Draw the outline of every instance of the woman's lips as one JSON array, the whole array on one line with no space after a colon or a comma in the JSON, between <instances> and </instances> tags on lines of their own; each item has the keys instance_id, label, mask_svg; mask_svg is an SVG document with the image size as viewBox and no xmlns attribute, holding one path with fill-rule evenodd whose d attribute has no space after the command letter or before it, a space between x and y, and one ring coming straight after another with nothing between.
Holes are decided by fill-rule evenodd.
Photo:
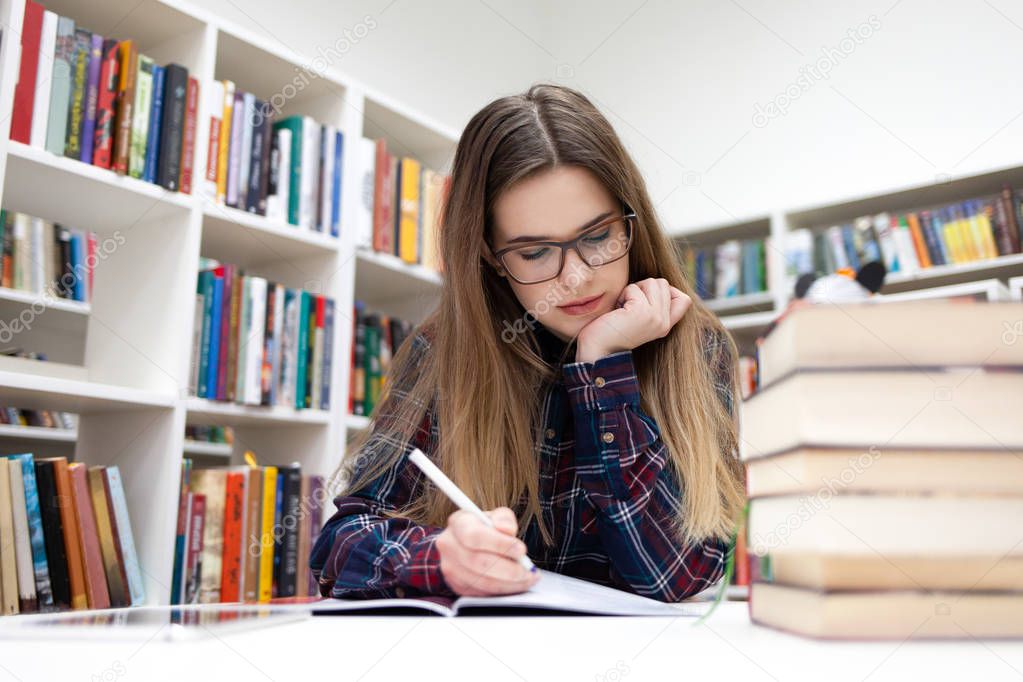
<instances>
[{"instance_id":1,"label":"woman's lips","mask_svg":"<svg viewBox=\"0 0 1023 682\"><path fill-rule=\"evenodd\" d=\"M560 306L557 307L568 315L581 315L589 313L596 309L600 304L604 295L600 294L580 304Z\"/></svg>"}]
</instances>

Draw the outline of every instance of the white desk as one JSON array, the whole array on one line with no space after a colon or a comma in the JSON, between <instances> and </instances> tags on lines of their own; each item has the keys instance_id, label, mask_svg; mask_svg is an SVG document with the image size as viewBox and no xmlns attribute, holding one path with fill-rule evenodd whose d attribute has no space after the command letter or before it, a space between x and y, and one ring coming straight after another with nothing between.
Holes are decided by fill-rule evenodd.
<instances>
[{"instance_id":1,"label":"white desk","mask_svg":"<svg viewBox=\"0 0 1023 682\"><path fill-rule=\"evenodd\" d=\"M140 641L67 642L14 640L0 641L0 680L172 680L176 682L212 679L221 682L240 680L471 680L475 682L571 680L624 681L656 679L725 681L778 680L898 680L961 679L976 681L1023 679L1023 643L1006 641L842 643L817 642L749 625L745 603L731 602L723 604L703 625L694 627L694 619L591 617L474 617L364 616L320 617L188 642Z\"/></svg>"}]
</instances>

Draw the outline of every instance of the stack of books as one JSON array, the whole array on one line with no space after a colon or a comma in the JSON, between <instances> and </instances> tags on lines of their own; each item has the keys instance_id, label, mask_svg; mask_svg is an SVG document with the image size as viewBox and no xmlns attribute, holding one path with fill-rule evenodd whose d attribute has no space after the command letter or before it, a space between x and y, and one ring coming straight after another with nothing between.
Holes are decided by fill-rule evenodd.
<instances>
[{"instance_id":1,"label":"stack of books","mask_svg":"<svg viewBox=\"0 0 1023 682\"><path fill-rule=\"evenodd\" d=\"M10 614L67 609L96 609L137 605L145 601L144 588L119 470L117 466L88 466L79 462L69 463L65 457L35 459L31 453L0 456L0 614Z\"/></svg>"},{"instance_id":2,"label":"stack of books","mask_svg":"<svg viewBox=\"0 0 1023 682\"><path fill-rule=\"evenodd\" d=\"M770 245L769 238L755 239L732 239L711 247L695 248L684 246L681 253L682 266L700 297L705 300L724 298L767 291L768 278L766 252Z\"/></svg>"},{"instance_id":3,"label":"stack of books","mask_svg":"<svg viewBox=\"0 0 1023 682\"><path fill-rule=\"evenodd\" d=\"M97 252L97 236L93 231L85 232L23 213L0 209L0 286L40 294L82 302L90 302L92 298L93 268L88 265L104 255Z\"/></svg>"},{"instance_id":4,"label":"stack of books","mask_svg":"<svg viewBox=\"0 0 1023 682\"><path fill-rule=\"evenodd\" d=\"M157 65L152 58L140 53L136 41L107 38L80 26L71 18L57 15L33 0L27 0L21 36L21 61L15 90L10 139L159 185L170 191L191 192L196 117L199 92L198 81L180 64Z\"/></svg>"},{"instance_id":5,"label":"stack of books","mask_svg":"<svg viewBox=\"0 0 1023 682\"><path fill-rule=\"evenodd\" d=\"M412 332L413 326L411 322L381 313L367 312L363 301L355 300L353 322L353 333L348 410L350 415L371 415L386 384L391 360Z\"/></svg>"},{"instance_id":6,"label":"stack of books","mask_svg":"<svg viewBox=\"0 0 1023 682\"><path fill-rule=\"evenodd\" d=\"M268 602L271 598L318 596L318 589L308 565L308 557L321 527L323 503L328 494L321 476L303 475L298 463L287 466L256 466L249 452L251 464L242 466L194 469L190 458L183 461L171 596L171 604L250 602Z\"/></svg>"},{"instance_id":7,"label":"stack of books","mask_svg":"<svg viewBox=\"0 0 1023 682\"><path fill-rule=\"evenodd\" d=\"M1023 549L1018 522L1023 516L1023 430L1018 401L1023 394L1023 304L934 300L809 306L791 312L759 346L762 387L744 404L741 455L747 463L749 506L747 546L750 556L752 621L811 637L897 639L934 637L955 638L1023 636Z\"/></svg>"}]
</instances>

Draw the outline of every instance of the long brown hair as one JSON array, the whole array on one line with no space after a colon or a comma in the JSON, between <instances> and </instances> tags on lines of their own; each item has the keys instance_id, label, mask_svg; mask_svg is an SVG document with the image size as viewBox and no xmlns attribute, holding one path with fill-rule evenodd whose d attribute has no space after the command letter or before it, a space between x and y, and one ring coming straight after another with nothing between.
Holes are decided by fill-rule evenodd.
<instances>
[{"instance_id":1,"label":"long brown hair","mask_svg":"<svg viewBox=\"0 0 1023 682\"><path fill-rule=\"evenodd\" d=\"M675 250L661 229L642 176L608 121L582 93L558 85L536 84L524 94L498 98L476 114L466 126L455 153L449 197L443 209L439 246L445 269L439 305L419 327L431 340L426 358L413 351L414 343L406 342L392 360L388 382L372 415L373 429L351 442L334 484L355 492L393 468L406 452L395 444L410 442L430 408L441 433L434 455L439 466L484 510L507 505L519 513L520 535L534 518L546 543L553 539L540 514L538 457L542 388L559 370L543 361L534 331L527 328L510 343L501 337L508 323L522 319L525 312L507 283L485 259L485 241L492 228L492 208L502 192L529 175L563 164L588 168L618 200L631 207L637 217L629 258L630 282L660 276L693 298L693 305L665 337L635 348L633 355L640 386L641 407L657 424L684 499L673 527L680 542L729 538L744 501L743 472L737 458L738 406L730 402L739 400L735 345L719 320L702 305L683 273ZM421 495L392 514L442 528L454 507L438 489L427 483ZM715 381L716 368L725 368L733 398L724 400ZM395 400L392 390L400 381L402 397ZM709 363L704 348L714 349Z\"/></svg>"}]
</instances>

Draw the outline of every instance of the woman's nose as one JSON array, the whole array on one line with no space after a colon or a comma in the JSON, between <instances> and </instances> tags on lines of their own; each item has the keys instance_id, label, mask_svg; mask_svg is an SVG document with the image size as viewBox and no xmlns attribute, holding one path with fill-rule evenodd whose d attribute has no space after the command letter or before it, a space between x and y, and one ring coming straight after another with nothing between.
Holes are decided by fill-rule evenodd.
<instances>
[{"instance_id":1,"label":"woman's nose","mask_svg":"<svg viewBox=\"0 0 1023 682\"><path fill-rule=\"evenodd\" d=\"M589 282L593 277L594 273L593 268L588 265L579 255L574 249L567 249L565 256L565 263L560 278L563 284L571 288L577 287L580 283Z\"/></svg>"}]
</instances>

